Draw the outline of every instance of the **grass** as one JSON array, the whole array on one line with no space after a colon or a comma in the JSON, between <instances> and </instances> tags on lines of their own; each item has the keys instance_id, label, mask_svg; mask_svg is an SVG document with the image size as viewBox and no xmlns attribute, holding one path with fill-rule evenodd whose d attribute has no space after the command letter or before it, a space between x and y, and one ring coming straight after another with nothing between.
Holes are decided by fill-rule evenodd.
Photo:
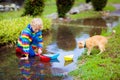
<instances>
[{"instance_id":1,"label":"grass","mask_svg":"<svg viewBox=\"0 0 120 80\"><path fill-rule=\"evenodd\" d=\"M83 19L85 18L98 17L102 15L98 12L94 11L84 11L79 14L75 15L70 15L71 18L74 19L78 18Z\"/></svg>"},{"instance_id":2,"label":"grass","mask_svg":"<svg viewBox=\"0 0 120 80\"><path fill-rule=\"evenodd\" d=\"M23 9L21 9L17 11L4 12L0 12L0 21L5 19L9 19L20 18L21 15L23 11Z\"/></svg>"},{"instance_id":3,"label":"grass","mask_svg":"<svg viewBox=\"0 0 120 80\"><path fill-rule=\"evenodd\" d=\"M108 3L113 4L113 3L116 4L120 3L120 1L118 0L108 0Z\"/></svg>"}]
</instances>

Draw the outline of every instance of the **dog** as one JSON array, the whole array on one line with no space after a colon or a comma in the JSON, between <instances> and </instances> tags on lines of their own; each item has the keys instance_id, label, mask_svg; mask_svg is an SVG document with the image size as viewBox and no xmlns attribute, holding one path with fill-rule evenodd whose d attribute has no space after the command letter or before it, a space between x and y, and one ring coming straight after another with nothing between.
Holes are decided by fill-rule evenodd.
<instances>
[{"instance_id":1,"label":"dog","mask_svg":"<svg viewBox=\"0 0 120 80\"><path fill-rule=\"evenodd\" d=\"M105 51L105 46L108 42L108 39L112 37L112 36L115 32L115 30L113 30L112 35L108 37L103 36L99 35L96 35L89 38L84 41L79 41L78 43L78 47L81 48L87 48L88 52L87 50L87 55L90 55L91 51L94 47L98 47L100 51L99 54L100 54Z\"/></svg>"}]
</instances>

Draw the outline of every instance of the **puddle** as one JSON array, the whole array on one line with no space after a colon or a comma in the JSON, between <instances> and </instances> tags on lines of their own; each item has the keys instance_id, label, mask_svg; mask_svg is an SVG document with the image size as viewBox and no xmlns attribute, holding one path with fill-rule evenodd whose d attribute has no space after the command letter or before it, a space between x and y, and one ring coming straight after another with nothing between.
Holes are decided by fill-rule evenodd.
<instances>
[{"instance_id":1,"label":"puddle","mask_svg":"<svg viewBox=\"0 0 120 80\"><path fill-rule=\"evenodd\" d=\"M77 42L81 40L84 40L89 37L96 34L101 34L102 30L108 30L108 31L116 25L118 24L119 20L119 19L114 17L112 18L105 18L89 19L72 21L68 24L75 24L73 25L61 25L53 24L51 33L48 35L44 36L44 46L43 53L58 53L60 54L57 59L47 63L43 62L42 63L38 57L32 58L31 58L27 61L20 61L16 58L15 54L15 50L14 48L10 48L2 51L0 53L0 80L25 80L23 79L32 80L74 80L74 77L68 75L69 72L75 70L77 66L76 64L77 62L78 57L81 56L81 55L84 50L85 49L79 49L77 45ZM64 59L64 56L72 54L74 55L73 60L73 61L66 62ZM83 27L83 25L88 26L95 26L93 27ZM95 22L96 21L98 22Z\"/></svg>"}]
</instances>

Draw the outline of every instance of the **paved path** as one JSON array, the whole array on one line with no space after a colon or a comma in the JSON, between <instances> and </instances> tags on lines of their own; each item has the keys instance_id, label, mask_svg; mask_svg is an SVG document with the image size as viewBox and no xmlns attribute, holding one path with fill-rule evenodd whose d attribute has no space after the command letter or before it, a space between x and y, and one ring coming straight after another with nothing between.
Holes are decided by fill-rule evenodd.
<instances>
[{"instance_id":1,"label":"paved path","mask_svg":"<svg viewBox=\"0 0 120 80\"><path fill-rule=\"evenodd\" d=\"M120 16L120 4L113 4L113 5L117 10L113 12L110 13L111 16Z\"/></svg>"},{"instance_id":2,"label":"paved path","mask_svg":"<svg viewBox=\"0 0 120 80\"><path fill-rule=\"evenodd\" d=\"M113 5L116 9L120 9L120 4L113 4Z\"/></svg>"}]
</instances>

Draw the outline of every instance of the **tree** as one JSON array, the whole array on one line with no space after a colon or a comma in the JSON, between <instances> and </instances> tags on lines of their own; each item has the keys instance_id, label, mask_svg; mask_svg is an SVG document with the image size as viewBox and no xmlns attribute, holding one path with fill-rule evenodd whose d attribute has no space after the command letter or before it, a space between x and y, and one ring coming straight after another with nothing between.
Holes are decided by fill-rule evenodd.
<instances>
[{"instance_id":1,"label":"tree","mask_svg":"<svg viewBox=\"0 0 120 80\"><path fill-rule=\"evenodd\" d=\"M65 18L66 17L66 13L70 10L73 5L75 0L56 0L57 10L58 14L58 18L59 17Z\"/></svg>"},{"instance_id":2,"label":"tree","mask_svg":"<svg viewBox=\"0 0 120 80\"><path fill-rule=\"evenodd\" d=\"M88 3L92 1L91 0L85 0L87 4Z\"/></svg>"},{"instance_id":3,"label":"tree","mask_svg":"<svg viewBox=\"0 0 120 80\"><path fill-rule=\"evenodd\" d=\"M93 7L95 11L102 11L103 9L106 5L107 4L107 0L91 0Z\"/></svg>"},{"instance_id":4,"label":"tree","mask_svg":"<svg viewBox=\"0 0 120 80\"><path fill-rule=\"evenodd\" d=\"M25 0L25 5L24 6L25 12L24 10L23 16L28 15L37 16L37 15L41 16L44 9L45 4L44 1L45 0Z\"/></svg>"}]
</instances>

